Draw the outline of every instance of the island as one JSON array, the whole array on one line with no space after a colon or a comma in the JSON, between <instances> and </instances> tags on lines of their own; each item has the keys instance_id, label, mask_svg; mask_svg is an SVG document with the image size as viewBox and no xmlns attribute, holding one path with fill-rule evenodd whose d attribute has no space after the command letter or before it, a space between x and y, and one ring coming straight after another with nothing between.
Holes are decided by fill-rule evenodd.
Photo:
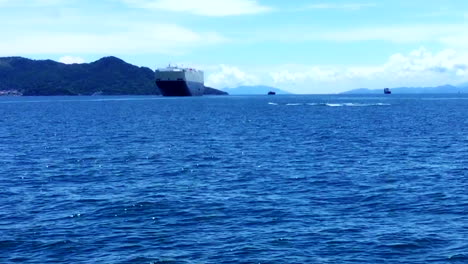
<instances>
[{"instance_id":1,"label":"island","mask_svg":"<svg viewBox=\"0 0 468 264\"><path fill-rule=\"evenodd\" d=\"M154 71L146 67L139 67L128 63L116 57L111 56L102 58L94 62L78 64L66 64L50 60L34 60L21 57L0 57L0 95L19 96L79 95L162 95L155 84L155 75ZM205 87L204 95L227 95L227 93L210 87Z\"/></svg>"}]
</instances>

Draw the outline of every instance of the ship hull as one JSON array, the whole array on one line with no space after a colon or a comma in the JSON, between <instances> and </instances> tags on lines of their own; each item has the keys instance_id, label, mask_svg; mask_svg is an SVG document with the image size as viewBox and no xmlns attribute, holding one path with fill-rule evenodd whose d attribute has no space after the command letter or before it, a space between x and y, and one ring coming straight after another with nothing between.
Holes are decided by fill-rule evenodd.
<instances>
[{"instance_id":1,"label":"ship hull","mask_svg":"<svg viewBox=\"0 0 468 264\"><path fill-rule=\"evenodd\" d=\"M204 91L204 83L186 81L180 80L172 80L164 81L156 80L156 84L160 91L163 96L199 96L203 95Z\"/></svg>"}]
</instances>

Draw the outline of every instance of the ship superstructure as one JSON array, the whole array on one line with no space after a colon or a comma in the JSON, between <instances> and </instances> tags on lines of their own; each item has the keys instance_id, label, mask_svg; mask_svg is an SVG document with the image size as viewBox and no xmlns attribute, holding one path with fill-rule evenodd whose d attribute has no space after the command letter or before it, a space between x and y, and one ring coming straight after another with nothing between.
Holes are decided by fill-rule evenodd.
<instances>
[{"instance_id":1,"label":"ship superstructure","mask_svg":"<svg viewBox=\"0 0 468 264\"><path fill-rule=\"evenodd\" d=\"M156 84L163 96L199 96L203 95L204 91L204 75L203 71L190 68L182 68L171 66L165 68L157 69L155 73L156 80Z\"/></svg>"}]
</instances>

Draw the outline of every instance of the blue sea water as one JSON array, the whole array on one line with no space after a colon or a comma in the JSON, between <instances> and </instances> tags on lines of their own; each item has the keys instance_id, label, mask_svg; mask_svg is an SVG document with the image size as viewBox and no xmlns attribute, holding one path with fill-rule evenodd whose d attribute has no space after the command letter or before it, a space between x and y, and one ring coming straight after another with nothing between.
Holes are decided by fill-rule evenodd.
<instances>
[{"instance_id":1,"label":"blue sea water","mask_svg":"<svg viewBox=\"0 0 468 264\"><path fill-rule=\"evenodd\" d=\"M140 97L0 97L0 263L287 263L468 263L468 95L315 96L231 96L186 98Z\"/></svg>"}]
</instances>

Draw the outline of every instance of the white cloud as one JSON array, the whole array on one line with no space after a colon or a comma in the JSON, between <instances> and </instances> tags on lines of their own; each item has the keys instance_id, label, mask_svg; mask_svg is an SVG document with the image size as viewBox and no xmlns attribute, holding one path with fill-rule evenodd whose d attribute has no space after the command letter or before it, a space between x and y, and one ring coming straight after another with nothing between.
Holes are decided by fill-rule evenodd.
<instances>
[{"instance_id":1,"label":"white cloud","mask_svg":"<svg viewBox=\"0 0 468 264\"><path fill-rule=\"evenodd\" d=\"M58 61L62 63L69 64L80 64L85 62L86 61L82 58L73 56L62 56L64 57L60 57Z\"/></svg>"},{"instance_id":2,"label":"white cloud","mask_svg":"<svg viewBox=\"0 0 468 264\"><path fill-rule=\"evenodd\" d=\"M208 16L221 16L244 15L261 13L270 11L272 8L261 5L255 0L196 0L198 1L192 0L121 0L132 6L148 9L163 10L177 12L183 12L197 15Z\"/></svg>"},{"instance_id":3,"label":"white cloud","mask_svg":"<svg viewBox=\"0 0 468 264\"><path fill-rule=\"evenodd\" d=\"M208 75L206 79L206 85L219 88L230 88L243 85L252 85L259 84L260 80L255 75L247 73L234 66L224 65L220 65L211 72L215 72Z\"/></svg>"},{"instance_id":4,"label":"white cloud","mask_svg":"<svg viewBox=\"0 0 468 264\"><path fill-rule=\"evenodd\" d=\"M313 4L306 6L306 9L335 9L354 10L358 10L369 7L373 7L377 5L373 3L352 3L342 4L324 3L320 3L318 4Z\"/></svg>"},{"instance_id":5,"label":"white cloud","mask_svg":"<svg viewBox=\"0 0 468 264\"><path fill-rule=\"evenodd\" d=\"M421 75L429 77L437 75L441 76L464 77L468 77L468 53L457 51L450 49L443 50L435 54L423 48L413 51L408 55L396 54L391 56L388 62L384 66L385 72L400 77L410 77L410 78Z\"/></svg>"},{"instance_id":6,"label":"white cloud","mask_svg":"<svg viewBox=\"0 0 468 264\"><path fill-rule=\"evenodd\" d=\"M133 24L130 28L114 33L101 34L93 33L65 33L39 32L17 35L13 32L10 36L4 34L4 38L0 44L0 55L37 54L65 54L63 53L100 54L132 53L135 54L149 53L172 54L179 54L187 52L201 46L207 46L226 42L228 40L217 33L209 32L196 32L186 28L177 25L167 24L155 24L151 25L145 24Z\"/></svg>"}]
</instances>

